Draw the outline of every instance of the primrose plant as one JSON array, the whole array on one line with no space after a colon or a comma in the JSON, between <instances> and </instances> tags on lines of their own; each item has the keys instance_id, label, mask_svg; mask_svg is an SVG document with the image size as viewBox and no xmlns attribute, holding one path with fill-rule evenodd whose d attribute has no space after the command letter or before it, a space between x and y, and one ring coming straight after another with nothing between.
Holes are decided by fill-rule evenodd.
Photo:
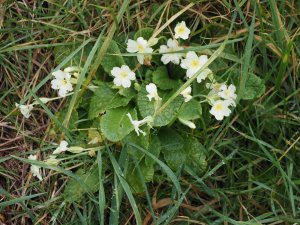
<instances>
[{"instance_id":1,"label":"primrose plant","mask_svg":"<svg viewBox=\"0 0 300 225\"><path fill-rule=\"evenodd\" d=\"M196 174L202 174L206 167L206 149L194 135L202 129L201 123L210 123L207 119L211 113L212 118L220 121L229 116L236 105L236 87L232 84L227 84L207 66L209 59L208 55L200 54L192 50L189 40L190 30L184 21L177 24L171 36L167 33L156 38L153 28L144 28L129 37L118 38L118 41L112 40L97 72L91 82L84 87L79 87L84 91L73 110L69 112L65 110L56 114L59 120L63 122L67 114L69 124L65 124L76 141L70 141L60 129L54 127L55 139L52 152L44 162L50 165L60 165L65 154L77 154L95 156L95 152L102 150L109 146L114 149L114 156L118 157L120 150L125 151L129 160L125 176L127 181L135 192L144 192L144 186L142 181L147 182L155 180L155 173L159 168L156 162L163 161L174 171L183 167L183 173L188 169ZM15 104L25 118L29 118L37 105L64 98L68 104L68 96L73 95L73 90L81 76L86 76L80 64L89 62L82 60L86 57L77 58L73 57L71 65L64 69L52 72L51 87L59 97L37 99L31 104ZM66 58L61 58L64 52L70 52L74 50L68 45L68 51L59 48L55 60L60 63ZM34 175L41 180L40 167L33 165L31 170ZM88 56L92 46L87 45L83 50L82 54ZM37 160L37 156L30 156L30 160ZM122 54L120 49L126 50L127 54ZM102 157L109 157L105 153Z\"/></svg>"}]
</instances>

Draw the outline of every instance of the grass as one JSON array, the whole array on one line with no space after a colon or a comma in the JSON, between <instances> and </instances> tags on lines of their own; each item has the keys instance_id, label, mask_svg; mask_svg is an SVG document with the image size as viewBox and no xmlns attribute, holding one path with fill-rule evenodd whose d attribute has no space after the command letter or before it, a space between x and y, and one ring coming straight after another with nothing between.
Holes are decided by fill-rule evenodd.
<instances>
[{"instance_id":1,"label":"grass","mask_svg":"<svg viewBox=\"0 0 300 225\"><path fill-rule=\"evenodd\" d=\"M243 0L193 1L195 5L187 7L191 1L171 1L116 1L17 1L1 0L0 6L0 224L145 224L260 224L287 224L300 223L300 170L297 164L300 154L299 60L300 56L300 3L296 0L284 1L277 0L259 1ZM238 95L245 93L245 81L250 74L254 73L264 80L266 87L265 93L256 100L241 100L231 116L220 123L203 119L201 129L194 134L206 148L208 168L203 175L195 174L190 170L188 175L182 175L182 167L173 172L160 160L152 156L158 167L158 175L154 181L147 184L147 192L136 196L123 178L128 166L125 151L118 155L111 154L115 149L107 146L105 153L98 151L96 161L85 153L64 156L65 161L58 167L50 167L43 163L45 178L41 183L29 173L28 155L37 153L42 160L53 150L50 143L58 141L53 128L54 124L64 131L65 135L73 139L77 138L70 134L69 126L72 109L76 108L85 87L95 75L111 38L119 38L144 27L160 28L166 23L165 33L173 29L172 16L184 9L177 20L185 20L192 29L192 37L198 51L210 55L228 38L228 43L220 57L229 61L232 66L215 65L217 70L225 76L239 81ZM71 102L65 106L66 101L56 101L42 105L43 109L35 110L29 119L24 119L15 109L15 102L27 103L38 96L55 97L50 87L51 71L64 67L88 43L93 43L95 48L90 54ZM64 200L64 189L70 176L81 181L81 176L72 172L81 167L86 167L96 165L101 179L99 192L86 194L80 202L69 203ZM58 65L54 59L54 47L71 45L77 42L80 46ZM69 113L64 121L58 120L55 113L69 106ZM99 52L101 35L106 38ZM105 162L103 154L108 154L111 162ZM139 151L145 151L142 147L136 146ZM107 167L112 170L102 173ZM89 79L83 81L85 73Z\"/></svg>"}]
</instances>

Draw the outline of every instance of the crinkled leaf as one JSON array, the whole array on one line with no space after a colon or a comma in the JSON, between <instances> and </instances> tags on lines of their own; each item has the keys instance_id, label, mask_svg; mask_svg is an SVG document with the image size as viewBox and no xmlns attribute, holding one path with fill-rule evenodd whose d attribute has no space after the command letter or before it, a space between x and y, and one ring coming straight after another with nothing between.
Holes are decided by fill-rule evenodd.
<instances>
[{"instance_id":1,"label":"crinkled leaf","mask_svg":"<svg viewBox=\"0 0 300 225\"><path fill-rule=\"evenodd\" d=\"M186 162L186 154L183 148L181 148L176 151L170 152L166 151L162 153L164 153L164 158L167 164L171 169L175 171Z\"/></svg>"},{"instance_id":2,"label":"crinkled leaf","mask_svg":"<svg viewBox=\"0 0 300 225\"><path fill-rule=\"evenodd\" d=\"M92 119L105 112L106 110L123 106L126 106L133 97L135 95L134 91L125 91L122 95L115 90L114 90L104 83L99 83L99 88L94 92L94 96L91 98L88 119Z\"/></svg>"},{"instance_id":3,"label":"crinkled leaf","mask_svg":"<svg viewBox=\"0 0 300 225\"><path fill-rule=\"evenodd\" d=\"M142 193L145 191L144 188L143 182L138 173L138 171L134 162L131 162L129 163L128 172L126 176L126 179L129 184L132 188L135 193ZM142 175L144 179L144 182L147 182L152 181L154 174L154 166L152 165L146 165L143 159L139 164L139 167Z\"/></svg>"},{"instance_id":4,"label":"crinkled leaf","mask_svg":"<svg viewBox=\"0 0 300 225\"><path fill-rule=\"evenodd\" d=\"M160 66L162 67L158 67L153 73L153 84L154 82L157 86L158 87L163 90L170 90L176 88L178 88L180 85L180 81L178 80L174 80L169 78L167 68L164 66Z\"/></svg>"},{"instance_id":5,"label":"crinkled leaf","mask_svg":"<svg viewBox=\"0 0 300 225\"><path fill-rule=\"evenodd\" d=\"M165 151L175 151L179 149L183 148L184 141L182 137L173 129L169 128L163 128L161 129L160 130L158 136L160 143L161 149Z\"/></svg>"},{"instance_id":6,"label":"crinkled leaf","mask_svg":"<svg viewBox=\"0 0 300 225\"><path fill-rule=\"evenodd\" d=\"M125 62L122 56L121 57L121 52L118 46L117 42L116 42L113 40L111 40L111 41L105 55L102 60L101 63L102 68L103 66L104 71L110 74L110 70L111 71L113 67L120 67L123 65L125 65Z\"/></svg>"},{"instance_id":7,"label":"crinkled leaf","mask_svg":"<svg viewBox=\"0 0 300 225\"><path fill-rule=\"evenodd\" d=\"M143 160L141 164L140 163L140 168L145 180L145 182L149 182L153 180L154 173L155 171L153 163L152 165L147 165Z\"/></svg>"},{"instance_id":8,"label":"crinkled leaf","mask_svg":"<svg viewBox=\"0 0 300 225\"><path fill-rule=\"evenodd\" d=\"M76 173L76 175L80 178L80 182L74 178L70 178L70 179L67 183L64 192L64 197L66 201L71 202L75 201L79 202L85 193L90 192L92 193L97 191L99 187L99 174L98 169L99 168L95 167L89 171L84 171L83 169L79 169Z\"/></svg>"},{"instance_id":9,"label":"crinkled leaf","mask_svg":"<svg viewBox=\"0 0 300 225\"><path fill-rule=\"evenodd\" d=\"M263 80L257 76L253 74L250 74L245 84L245 87L244 92L241 98L241 99L248 100L249 100L260 97L265 91L265 86Z\"/></svg>"},{"instance_id":10,"label":"crinkled leaf","mask_svg":"<svg viewBox=\"0 0 300 225\"><path fill-rule=\"evenodd\" d=\"M144 155L145 154L138 150L133 146L129 144L134 144L141 147L141 148L148 149L149 145L149 127L146 125L143 126L139 128L143 129L146 133L146 135L145 136L141 134L138 136L135 131L133 131L123 139L122 143L127 144L127 143L130 145L127 145L127 151L131 156L137 158L135 159L140 160Z\"/></svg>"},{"instance_id":11,"label":"crinkled leaf","mask_svg":"<svg viewBox=\"0 0 300 225\"><path fill-rule=\"evenodd\" d=\"M200 102L194 99L191 99L190 101L183 103L182 107L181 107L179 112L178 117L179 118L186 120L192 120L200 118L202 113L202 110Z\"/></svg>"},{"instance_id":12,"label":"crinkled leaf","mask_svg":"<svg viewBox=\"0 0 300 225\"><path fill-rule=\"evenodd\" d=\"M150 137L150 143L148 149L148 151L156 157L158 158L160 154L160 150L161 148L159 138L155 135L151 136ZM155 161L151 158L149 156L145 156L145 161L146 165L154 165L155 163Z\"/></svg>"},{"instance_id":13,"label":"crinkled leaf","mask_svg":"<svg viewBox=\"0 0 300 225\"><path fill-rule=\"evenodd\" d=\"M154 30L151 28L143 28L141 29L135 33L134 38L136 40L138 39L136 38L142 37L146 40L149 40L152 35Z\"/></svg>"},{"instance_id":14,"label":"crinkled leaf","mask_svg":"<svg viewBox=\"0 0 300 225\"><path fill-rule=\"evenodd\" d=\"M202 174L206 168L207 165L205 153L206 151L204 147L196 138L188 136L185 136L184 139L184 150L186 154L186 160L185 164L191 168L196 174Z\"/></svg>"},{"instance_id":15,"label":"crinkled leaf","mask_svg":"<svg viewBox=\"0 0 300 225\"><path fill-rule=\"evenodd\" d=\"M175 170L185 162L186 158L186 156L183 149L184 145L184 141L182 137L173 129L169 128L165 128L161 129L158 136L160 141L161 147L162 152L164 156L164 158L168 166L173 170Z\"/></svg>"},{"instance_id":16,"label":"crinkled leaf","mask_svg":"<svg viewBox=\"0 0 300 225\"><path fill-rule=\"evenodd\" d=\"M134 130L134 128L126 114L130 113L133 119L137 118L136 110L128 107L119 107L121 108L110 109L106 111L106 114L101 117L100 128L101 126L101 131L106 138L111 141L116 142L121 140L133 130Z\"/></svg>"},{"instance_id":17,"label":"crinkled leaf","mask_svg":"<svg viewBox=\"0 0 300 225\"><path fill-rule=\"evenodd\" d=\"M175 119L179 111L181 105L183 101L181 97L179 96L172 101L164 111L154 118L153 126L163 126L167 125ZM147 96L147 93L145 87L142 87L140 92L138 94L137 105L142 117L151 116L154 114L156 101L155 102L153 98L151 102L150 102ZM173 92L159 92L159 95L162 99L162 104L168 100L171 96Z\"/></svg>"},{"instance_id":18,"label":"crinkled leaf","mask_svg":"<svg viewBox=\"0 0 300 225\"><path fill-rule=\"evenodd\" d=\"M192 169L195 173L200 174L204 171L206 167L206 163L205 150L201 143L197 139L193 137L187 136L189 135L182 136L173 129L169 128L165 128L160 130L159 135L159 139L161 143L161 147L164 158L169 167L174 170L177 170L179 166L185 165Z\"/></svg>"}]
</instances>

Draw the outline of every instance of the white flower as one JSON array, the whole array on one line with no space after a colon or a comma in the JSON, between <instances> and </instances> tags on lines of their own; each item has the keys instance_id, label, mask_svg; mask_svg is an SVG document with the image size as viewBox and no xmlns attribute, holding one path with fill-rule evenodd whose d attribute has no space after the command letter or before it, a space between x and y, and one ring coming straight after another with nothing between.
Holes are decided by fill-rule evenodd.
<instances>
[{"instance_id":1,"label":"white flower","mask_svg":"<svg viewBox=\"0 0 300 225\"><path fill-rule=\"evenodd\" d=\"M191 100L192 98L191 93L192 89L190 86L185 89L180 93L185 99L184 101L187 102Z\"/></svg>"},{"instance_id":2,"label":"white flower","mask_svg":"<svg viewBox=\"0 0 300 225\"><path fill-rule=\"evenodd\" d=\"M32 115L30 114L33 109L33 104L25 105L21 105L17 103L15 103L15 106L20 109L20 111L25 118L28 118Z\"/></svg>"},{"instance_id":3,"label":"white flower","mask_svg":"<svg viewBox=\"0 0 300 225\"><path fill-rule=\"evenodd\" d=\"M196 53L192 51L189 51L186 56L186 58L182 60L181 65L182 68L187 69L187 70L186 74L188 78L191 78L195 73L199 71L203 65L207 62L208 58L206 55L201 55L199 58ZM206 69L200 73L197 78L197 82L199 82L200 83L202 79L205 79L211 71L208 69L207 71Z\"/></svg>"},{"instance_id":4,"label":"white flower","mask_svg":"<svg viewBox=\"0 0 300 225\"><path fill-rule=\"evenodd\" d=\"M191 129L195 129L196 127L196 125L192 122L188 120L183 120L185 119L178 118L181 123L191 128Z\"/></svg>"},{"instance_id":5,"label":"white flower","mask_svg":"<svg viewBox=\"0 0 300 225\"><path fill-rule=\"evenodd\" d=\"M197 77L197 82L199 83L211 74L212 74L212 71L208 68L204 69Z\"/></svg>"},{"instance_id":6,"label":"white flower","mask_svg":"<svg viewBox=\"0 0 300 225\"><path fill-rule=\"evenodd\" d=\"M127 115L131 123L134 127L136 134L137 132L138 137L140 133L144 135L145 137L146 133L139 128L141 126L145 124L149 124L147 125L151 127L151 123L153 122L153 118L150 116L145 117L144 119L139 121L140 120L133 120L131 114L129 113L125 114Z\"/></svg>"},{"instance_id":7,"label":"white flower","mask_svg":"<svg viewBox=\"0 0 300 225\"><path fill-rule=\"evenodd\" d=\"M55 79L51 81L52 89L58 90L58 95L62 97L65 97L67 93L73 90L71 82L70 83L71 78L71 74L64 72L60 70L56 71L51 74L55 77Z\"/></svg>"},{"instance_id":8,"label":"white flower","mask_svg":"<svg viewBox=\"0 0 300 225\"><path fill-rule=\"evenodd\" d=\"M31 168L30 169L33 175L33 176L37 177L40 181L42 180L42 176L40 170L41 167L36 165L31 165ZM35 155L30 155L28 158L28 159L33 160L37 160L37 156Z\"/></svg>"},{"instance_id":9,"label":"white flower","mask_svg":"<svg viewBox=\"0 0 300 225\"><path fill-rule=\"evenodd\" d=\"M186 26L185 22L183 20L182 22L177 24L175 28L175 37L176 39L181 38L185 40L188 39L190 32L190 31Z\"/></svg>"},{"instance_id":10,"label":"white flower","mask_svg":"<svg viewBox=\"0 0 300 225\"><path fill-rule=\"evenodd\" d=\"M77 66L73 66L69 67L66 67L64 70L65 73L69 73L78 72L76 73L80 72L81 68Z\"/></svg>"},{"instance_id":11,"label":"white flower","mask_svg":"<svg viewBox=\"0 0 300 225\"><path fill-rule=\"evenodd\" d=\"M206 88L208 88L217 92L219 91L221 87L224 83L221 83L215 82L213 83L206 83Z\"/></svg>"},{"instance_id":12,"label":"white flower","mask_svg":"<svg viewBox=\"0 0 300 225\"><path fill-rule=\"evenodd\" d=\"M115 77L113 81L116 86L122 86L125 88L129 88L131 85L131 80L135 80L136 79L135 74L133 71L131 71L129 67L125 65L120 66L122 67L113 67L113 69L111 71L112 76L114 76Z\"/></svg>"},{"instance_id":13,"label":"white flower","mask_svg":"<svg viewBox=\"0 0 300 225\"><path fill-rule=\"evenodd\" d=\"M68 141L67 143L64 139L63 141L61 141L59 146L54 150L53 154L58 154L62 152L66 151L70 148L66 147L68 146Z\"/></svg>"},{"instance_id":14,"label":"white flower","mask_svg":"<svg viewBox=\"0 0 300 225\"><path fill-rule=\"evenodd\" d=\"M151 84L146 85L146 90L148 93L147 98L148 96L150 102L152 99L153 98L156 100L154 101L158 101L162 99L158 96L157 89L156 85L153 83L149 83Z\"/></svg>"},{"instance_id":15,"label":"white flower","mask_svg":"<svg viewBox=\"0 0 300 225\"><path fill-rule=\"evenodd\" d=\"M149 54L153 52L153 50L150 46L147 40L146 40L142 37L138 37L136 41L129 39L127 43L127 48L126 50L130 53L140 53L137 57L138 61L140 64L144 64L144 54Z\"/></svg>"},{"instance_id":16,"label":"white flower","mask_svg":"<svg viewBox=\"0 0 300 225\"><path fill-rule=\"evenodd\" d=\"M167 41L167 45L161 45L159 51L161 53L168 53L162 55L161 60L164 64L169 64L167 63L172 62L175 64L179 64L181 59L183 55L182 53L171 53L173 52L183 50L183 47L179 47L178 44L177 40L174 40L170 39Z\"/></svg>"},{"instance_id":17,"label":"white flower","mask_svg":"<svg viewBox=\"0 0 300 225\"><path fill-rule=\"evenodd\" d=\"M210 111L211 114L214 115L217 120L221 120L225 117L223 116L229 116L231 112L232 111L228 108L231 104L231 102L227 100L219 100L215 101Z\"/></svg>"},{"instance_id":18,"label":"white flower","mask_svg":"<svg viewBox=\"0 0 300 225\"><path fill-rule=\"evenodd\" d=\"M237 105L236 104L235 102L237 95L235 94L236 88L235 86L231 84L227 87L226 83L225 85L224 83L220 88L221 91L217 94L221 97L226 100L230 101L233 106Z\"/></svg>"},{"instance_id":19,"label":"white flower","mask_svg":"<svg viewBox=\"0 0 300 225\"><path fill-rule=\"evenodd\" d=\"M132 71L131 71L129 67L125 65L124 65L120 67L113 67L111 71L109 72L115 77L114 82L114 84L117 86L121 86L125 88L129 88L131 85L131 80L135 80L135 73Z\"/></svg>"},{"instance_id":20,"label":"white flower","mask_svg":"<svg viewBox=\"0 0 300 225\"><path fill-rule=\"evenodd\" d=\"M224 84L222 83L215 82L213 83L206 83L206 88L208 88L212 90L208 93L207 98L208 99L210 104L212 105L216 102L214 101L220 100L220 96L218 94L222 85Z\"/></svg>"}]
</instances>

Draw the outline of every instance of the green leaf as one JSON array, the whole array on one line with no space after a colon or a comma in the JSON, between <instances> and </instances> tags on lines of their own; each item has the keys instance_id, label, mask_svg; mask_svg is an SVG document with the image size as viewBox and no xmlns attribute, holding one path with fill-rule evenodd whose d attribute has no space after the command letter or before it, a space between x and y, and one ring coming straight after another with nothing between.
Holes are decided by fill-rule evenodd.
<instances>
[{"instance_id":1,"label":"green leaf","mask_svg":"<svg viewBox=\"0 0 300 225\"><path fill-rule=\"evenodd\" d=\"M134 130L134 128L126 114L130 113L133 119L137 119L137 114L135 109L132 109L128 107L119 107L121 108L111 109L107 110L105 115L102 116L100 124L101 130L101 131L106 138L111 141L116 142L121 140L133 130Z\"/></svg>"},{"instance_id":2,"label":"green leaf","mask_svg":"<svg viewBox=\"0 0 300 225\"><path fill-rule=\"evenodd\" d=\"M153 163L152 165L147 165L144 160L139 164L139 165L142 173L144 177L145 181L145 182L149 182L153 180L153 178L155 170L154 171L154 167Z\"/></svg>"},{"instance_id":3,"label":"green leaf","mask_svg":"<svg viewBox=\"0 0 300 225\"><path fill-rule=\"evenodd\" d=\"M122 142L125 144L127 143L131 143L139 146L145 149L148 149L149 145L149 127L146 125L143 126L147 128L143 130L147 133L146 134L145 136L141 134L139 136L133 131L128 135L124 138ZM138 160L142 159L143 156L144 158L144 154L140 151L139 151L134 147L131 145L127 145L127 151L131 156L136 158Z\"/></svg>"},{"instance_id":4,"label":"green leaf","mask_svg":"<svg viewBox=\"0 0 300 225\"><path fill-rule=\"evenodd\" d=\"M186 154L183 148L181 148L176 151L167 151L163 152L164 154L164 158L167 164L171 169L175 171L186 162Z\"/></svg>"},{"instance_id":5,"label":"green leaf","mask_svg":"<svg viewBox=\"0 0 300 225\"><path fill-rule=\"evenodd\" d=\"M167 68L164 66L160 66L162 67L158 67L153 73L153 84L154 82L157 86L158 87L163 90L168 90L178 88L180 85L180 81L178 80L174 80L169 78Z\"/></svg>"},{"instance_id":6,"label":"green leaf","mask_svg":"<svg viewBox=\"0 0 300 225\"><path fill-rule=\"evenodd\" d=\"M148 152L149 152L155 156L157 158L158 158L161 150L160 142L158 136L154 135L153 135L151 136L150 137L150 143L148 148ZM155 163L155 161L151 158L149 156L145 155L145 164L148 165L154 165Z\"/></svg>"},{"instance_id":7,"label":"green leaf","mask_svg":"<svg viewBox=\"0 0 300 225\"><path fill-rule=\"evenodd\" d=\"M99 174L98 169L99 168L95 167L88 171L84 171L83 169L79 169L75 174L80 178L80 182L74 178L70 178L66 185L64 193L64 197L66 201L71 202L75 201L79 202L85 193L89 192L93 193L97 191L98 191L99 185ZM85 185L85 188L82 186Z\"/></svg>"},{"instance_id":8,"label":"green leaf","mask_svg":"<svg viewBox=\"0 0 300 225\"><path fill-rule=\"evenodd\" d=\"M183 138L173 129L169 128L163 128L161 129L160 130L158 136L160 143L161 149L165 151L171 151L169 152L175 151L179 149L183 148L184 142Z\"/></svg>"},{"instance_id":9,"label":"green leaf","mask_svg":"<svg viewBox=\"0 0 300 225\"><path fill-rule=\"evenodd\" d=\"M152 159L161 167L162 171L164 171L173 183L178 194L181 195L182 191L177 177L169 167L163 162L152 154L146 150L138 146L133 144L134 148L135 147L146 155Z\"/></svg>"},{"instance_id":10,"label":"green leaf","mask_svg":"<svg viewBox=\"0 0 300 225\"><path fill-rule=\"evenodd\" d=\"M154 118L153 126L163 126L167 125L175 119L178 113L183 100L181 96L177 96L164 111ZM152 99L151 103L147 97L147 93L145 87L142 87L140 92L138 94L137 103L140 114L141 113L142 117L151 116L154 114L155 110L155 105L157 102ZM170 98L172 94L172 92L159 92L159 96L163 99L162 104Z\"/></svg>"},{"instance_id":11,"label":"green leaf","mask_svg":"<svg viewBox=\"0 0 300 225\"><path fill-rule=\"evenodd\" d=\"M186 153L186 162L185 164L191 168L196 174L202 174L206 168L207 165L205 153L206 151L204 147L196 138L189 136L185 135L187 136L184 136L184 149Z\"/></svg>"},{"instance_id":12,"label":"green leaf","mask_svg":"<svg viewBox=\"0 0 300 225\"><path fill-rule=\"evenodd\" d=\"M138 169L135 164L134 162L130 161L129 164L128 168L128 172L126 176L126 179L129 184L135 193L142 193L145 191L143 183L143 181L140 177L139 172L138 174ZM144 182L149 182L153 180L154 172L154 166L145 164L144 160L142 160L138 165L140 169L141 175L143 176Z\"/></svg>"},{"instance_id":13,"label":"green leaf","mask_svg":"<svg viewBox=\"0 0 300 225\"><path fill-rule=\"evenodd\" d=\"M158 136L160 141L161 147L162 152L164 156L164 158L168 166L173 170L175 170L181 165L185 162L185 157L186 157L183 151L184 144L184 140L183 139L174 129L168 128L164 128L162 129L161 129Z\"/></svg>"},{"instance_id":14,"label":"green leaf","mask_svg":"<svg viewBox=\"0 0 300 225\"><path fill-rule=\"evenodd\" d=\"M159 140L157 136L149 136L148 131L146 136L138 136L133 132L128 135L124 140L124 142L128 142L127 151L134 159L129 162L129 166L127 174L126 179L136 194L137 193L141 193L145 191L143 181L148 182L153 180L155 169L154 170L155 161L144 153L140 151L134 146L138 146L145 149L156 157L158 158L160 151L160 144ZM138 169L135 165L134 160L138 163L140 171L143 177L143 179L140 178L140 174L138 173ZM152 140L149 145L149 139Z\"/></svg>"},{"instance_id":15,"label":"green leaf","mask_svg":"<svg viewBox=\"0 0 300 225\"><path fill-rule=\"evenodd\" d=\"M129 101L134 97L135 93L134 91L124 91L123 95L121 95L115 90L114 90L104 83L99 83L99 88L94 92L94 96L91 98L88 119L92 119L105 112L106 110L119 107L128 105Z\"/></svg>"},{"instance_id":16,"label":"green leaf","mask_svg":"<svg viewBox=\"0 0 300 225\"><path fill-rule=\"evenodd\" d=\"M182 107L181 107L179 112L178 117L179 118L186 120L192 120L200 118L202 114L202 108L200 102L194 99L192 99L188 102L183 103Z\"/></svg>"},{"instance_id":17,"label":"green leaf","mask_svg":"<svg viewBox=\"0 0 300 225\"><path fill-rule=\"evenodd\" d=\"M169 167L174 170L177 170L179 166L185 165L192 169L195 173L200 174L205 170L207 164L205 154L205 149L199 141L195 138L188 135L182 136L177 133L174 129L169 128L165 128L160 130L159 135L159 139L161 143L161 147L164 158Z\"/></svg>"},{"instance_id":18,"label":"green leaf","mask_svg":"<svg viewBox=\"0 0 300 225\"><path fill-rule=\"evenodd\" d=\"M125 144L129 144L127 146L127 152L133 157L138 160L142 160L143 158L145 159L145 163L147 166L154 165L155 161L144 153L140 151L133 146L132 144L136 145L144 149L145 149L156 157L158 158L160 153L160 143L158 137L155 135L150 136L149 133L150 130L148 126L146 131L145 129L146 135L141 135L137 136L137 134L133 131L128 135L124 138L122 142Z\"/></svg>"},{"instance_id":19,"label":"green leaf","mask_svg":"<svg viewBox=\"0 0 300 225\"><path fill-rule=\"evenodd\" d=\"M265 86L263 80L257 76L253 74L249 74L248 78L245 84L245 88L243 93L241 99L248 100L249 100L260 97L265 91Z\"/></svg>"},{"instance_id":20,"label":"green leaf","mask_svg":"<svg viewBox=\"0 0 300 225\"><path fill-rule=\"evenodd\" d=\"M152 35L154 31L152 28L143 28L141 29L135 33L134 38L136 41L139 37L143 37L145 40L149 40Z\"/></svg>"},{"instance_id":21,"label":"green leaf","mask_svg":"<svg viewBox=\"0 0 300 225\"><path fill-rule=\"evenodd\" d=\"M125 65L125 62L122 56L121 57L121 52L118 46L117 42L116 42L113 40L111 40L110 44L106 52L106 53L101 62L101 66L103 67L104 71L110 74L110 70L111 71L113 67L120 67L123 65Z\"/></svg>"}]
</instances>

